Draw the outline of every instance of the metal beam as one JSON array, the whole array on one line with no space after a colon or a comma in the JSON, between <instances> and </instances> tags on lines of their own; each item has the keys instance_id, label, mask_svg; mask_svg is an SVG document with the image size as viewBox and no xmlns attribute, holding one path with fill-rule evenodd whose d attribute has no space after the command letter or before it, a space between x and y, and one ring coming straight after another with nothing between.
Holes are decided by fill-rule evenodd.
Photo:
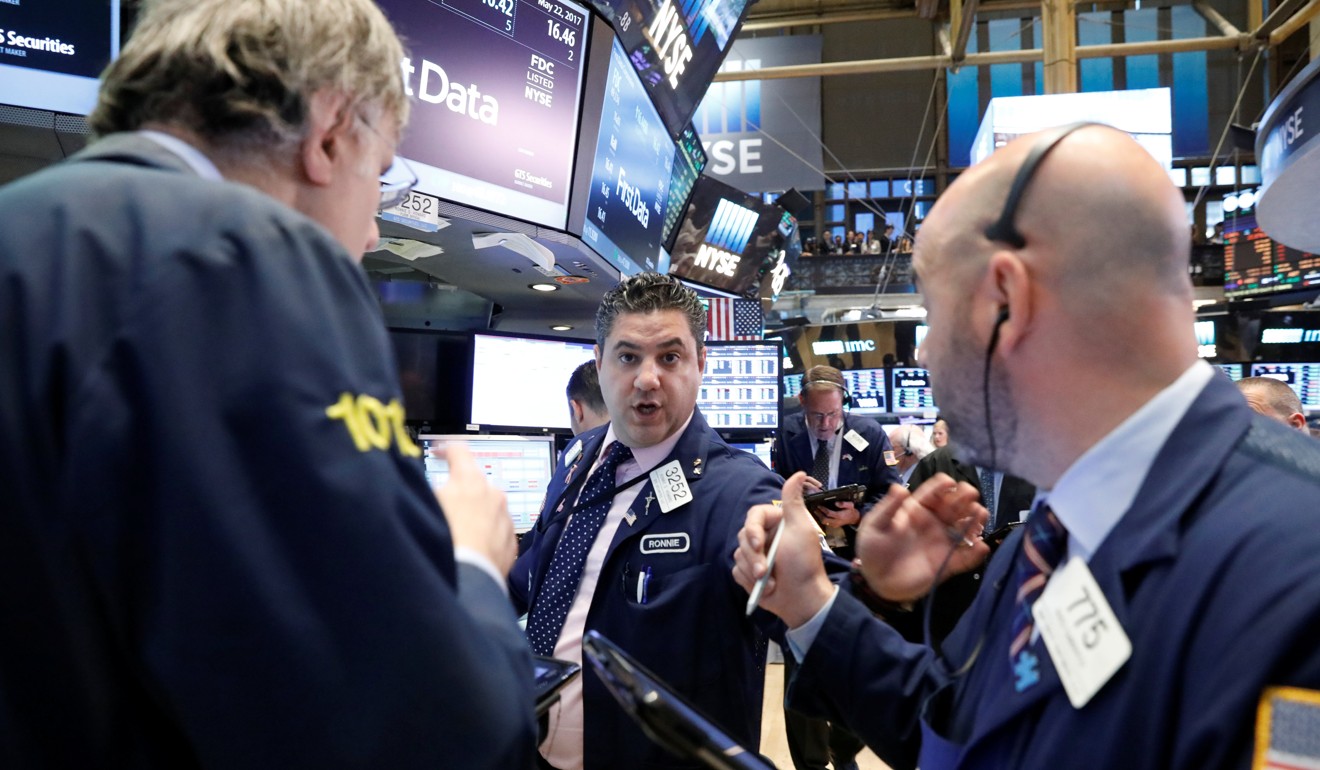
<instances>
[{"instance_id":1,"label":"metal beam","mask_svg":"<svg viewBox=\"0 0 1320 770\"><path fill-rule=\"evenodd\" d=\"M914 9L881 9L838 14L824 13L797 14L775 17L761 17L750 19L740 27L740 32L753 32L774 30L792 27L891 20L917 17Z\"/></svg>"},{"instance_id":2,"label":"metal beam","mask_svg":"<svg viewBox=\"0 0 1320 770\"><path fill-rule=\"evenodd\" d=\"M721 72L714 77L715 82L868 74L946 68L952 66L952 57L937 55L926 56L865 60L773 67L754 70ZM1113 44L1077 46L1074 53L1077 59L1232 49L1239 46L1239 38L1208 37ZM1021 50L967 54L962 66L984 66L996 64L1035 62L1043 59L1043 50L1038 48ZM1311 1L1320 5L1320 0Z\"/></svg>"},{"instance_id":3,"label":"metal beam","mask_svg":"<svg viewBox=\"0 0 1320 770\"><path fill-rule=\"evenodd\" d=\"M1221 15L1218 11L1209 5L1203 0L1194 0L1193 7L1205 20L1219 30L1224 37L1241 38L1242 32Z\"/></svg>"},{"instance_id":4,"label":"metal beam","mask_svg":"<svg viewBox=\"0 0 1320 770\"><path fill-rule=\"evenodd\" d=\"M975 22L979 0L966 0L965 4L962 4L960 18L952 24L956 32L951 53L951 59L954 66L959 66L966 57L966 51L971 31ZM951 9L957 0L950 0Z\"/></svg>"},{"instance_id":5,"label":"metal beam","mask_svg":"<svg viewBox=\"0 0 1320 770\"><path fill-rule=\"evenodd\" d=\"M1044 58L1044 92L1048 94L1075 93L1078 89L1076 30L1076 15L1073 0L1044 0L1041 4Z\"/></svg>"},{"instance_id":6,"label":"metal beam","mask_svg":"<svg viewBox=\"0 0 1320 770\"><path fill-rule=\"evenodd\" d=\"M1304 4L1304 0L1282 0L1262 23L1252 31L1251 36L1263 42L1268 40L1272 32L1284 24Z\"/></svg>"},{"instance_id":7,"label":"metal beam","mask_svg":"<svg viewBox=\"0 0 1320 770\"><path fill-rule=\"evenodd\" d=\"M1311 0L1296 13L1269 34L1268 41L1269 46L1276 46L1306 25L1320 12L1320 0Z\"/></svg>"}]
</instances>

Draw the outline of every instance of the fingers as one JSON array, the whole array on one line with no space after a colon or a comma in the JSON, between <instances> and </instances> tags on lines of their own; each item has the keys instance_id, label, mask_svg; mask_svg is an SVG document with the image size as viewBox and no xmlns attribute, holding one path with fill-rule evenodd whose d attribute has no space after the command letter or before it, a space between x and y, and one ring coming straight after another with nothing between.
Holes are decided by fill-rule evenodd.
<instances>
[{"instance_id":1,"label":"fingers","mask_svg":"<svg viewBox=\"0 0 1320 770\"><path fill-rule=\"evenodd\" d=\"M446 461L449 466L449 476L452 481L468 481L478 475L482 475L466 443L461 441L456 441L432 447L431 452L433 456Z\"/></svg>"},{"instance_id":2,"label":"fingers","mask_svg":"<svg viewBox=\"0 0 1320 770\"><path fill-rule=\"evenodd\" d=\"M766 572L766 552L771 535L783 516L783 511L777 506L770 504L761 504L749 509L746 520L737 537L739 545L734 555L735 565L735 580L746 589L750 590L752 584Z\"/></svg>"},{"instance_id":3,"label":"fingers","mask_svg":"<svg viewBox=\"0 0 1320 770\"><path fill-rule=\"evenodd\" d=\"M867 514L863 521L863 525L881 531L888 529L896 512L911 495L908 489L897 484L891 484L883 498L868 510Z\"/></svg>"}]
</instances>

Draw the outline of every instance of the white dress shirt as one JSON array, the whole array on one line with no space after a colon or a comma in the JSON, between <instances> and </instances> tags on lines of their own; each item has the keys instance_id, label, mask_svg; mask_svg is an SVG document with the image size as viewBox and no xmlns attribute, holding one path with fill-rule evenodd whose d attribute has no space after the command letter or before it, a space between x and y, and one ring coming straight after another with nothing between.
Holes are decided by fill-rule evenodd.
<instances>
[{"instance_id":1,"label":"white dress shirt","mask_svg":"<svg viewBox=\"0 0 1320 770\"><path fill-rule=\"evenodd\" d=\"M646 482L640 482L616 493L604 522L587 556L580 584L563 626L552 657L582 664L582 643L588 614L606 554L617 530ZM579 675L561 689L559 702L550 711L547 738L540 748L540 752L551 765L562 770L582 770L584 762L582 675ZM616 471L616 486L623 484L654 469L671 453L690 422L691 416L672 436L651 447L633 449L633 458L620 464ZM611 423L600 449L588 472L587 479L602 461L616 437Z\"/></svg>"}]
</instances>

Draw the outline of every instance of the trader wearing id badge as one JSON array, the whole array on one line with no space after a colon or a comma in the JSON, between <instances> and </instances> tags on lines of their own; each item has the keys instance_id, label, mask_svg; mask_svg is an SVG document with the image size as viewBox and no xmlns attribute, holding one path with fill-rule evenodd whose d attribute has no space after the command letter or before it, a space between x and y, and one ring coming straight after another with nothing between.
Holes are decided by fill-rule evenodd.
<instances>
[{"instance_id":1,"label":"trader wearing id badge","mask_svg":"<svg viewBox=\"0 0 1320 770\"><path fill-rule=\"evenodd\" d=\"M1184 203L1162 167L1128 136L1107 126L1076 124L1017 139L959 177L933 208L917 239L914 266L931 329L923 346L937 400L957 428L964 461L1021 476L1040 490L1027 521L994 553L975 601L940 649L904 641L849 594L833 590L819 564L797 477L786 482L782 508L752 507L735 558L738 583L749 586L765 573L767 534L786 521L771 584L760 602L789 625L787 638L801 665L786 695L791 706L847 725L893 768L1123 768L1127 770L1313 766L1320 754L1306 738L1320 703L1320 527L1314 526L1320 491L1320 450L1311 440L1252 412L1232 385L1197 358ZM914 600L988 550L976 536L986 520L974 488L940 473L912 492L895 489L864 518L858 537L860 568L870 590L891 603Z\"/></svg>"},{"instance_id":2,"label":"trader wearing id badge","mask_svg":"<svg viewBox=\"0 0 1320 770\"><path fill-rule=\"evenodd\" d=\"M704 369L706 312L696 294L672 277L650 273L628 278L605 295L596 319L598 373L611 423L581 434L553 477L537 527L524 538L524 550L510 576L510 592L519 611L528 611L527 634L535 652L580 663L583 633L597 630L674 688L743 745L755 749L759 742L767 631L782 632L782 625L767 612L745 613L748 596L730 577L737 534L748 506L777 499L782 480L750 454L731 448L709 427L695 404ZM564 770L688 766L645 737L596 676L588 674L566 687L551 715L541 752L543 766Z\"/></svg>"}]
</instances>

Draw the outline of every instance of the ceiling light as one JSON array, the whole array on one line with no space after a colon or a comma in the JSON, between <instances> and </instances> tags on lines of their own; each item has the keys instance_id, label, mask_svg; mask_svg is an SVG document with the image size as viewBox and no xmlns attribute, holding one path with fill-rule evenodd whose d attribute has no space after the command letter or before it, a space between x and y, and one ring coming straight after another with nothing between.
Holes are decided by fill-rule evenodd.
<instances>
[{"instance_id":1,"label":"ceiling light","mask_svg":"<svg viewBox=\"0 0 1320 770\"><path fill-rule=\"evenodd\" d=\"M574 327L570 325L564 325L556 325L550 326L551 330L558 331L565 331L572 330Z\"/></svg>"},{"instance_id":2,"label":"ceiling light","mask_svg":"<svg viewBox=\"0 0 1320 770\"><path fill-rule=\"evenodd\" d=\"M554 284L540 283L528 285L530 288L536 291L545 292L550 292L557 291L560 287Z\"/></svg>"}]
</instances>

